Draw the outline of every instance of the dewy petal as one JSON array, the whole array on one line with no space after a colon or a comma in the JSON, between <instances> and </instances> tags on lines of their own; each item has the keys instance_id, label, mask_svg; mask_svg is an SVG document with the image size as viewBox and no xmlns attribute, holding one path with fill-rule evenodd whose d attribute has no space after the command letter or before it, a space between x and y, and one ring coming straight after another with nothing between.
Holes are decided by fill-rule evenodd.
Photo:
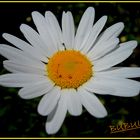
<instances>
[{"instance_id":1,"label":"dewy petal","mask_svg":"<svg viewBox=\"0 0 140 140\"><path fill-rule=\"evenodd\" d=\"M6 69L11 72L16 73L30 73L42 75L46 75L47 71L46 73L45 68L46 67L44 63L44 67L33 66L25 64L21 64L20 62L20 64L16 63L13 61L9 60L5 60L3 63L5 69Z\"/></svg>"},{"instance_id":2,"label":"dewy petal","mask_svg":"<svg viewBox=\"0 0 140 140\"><path fill-rule=\"evenodd\" d=\"M46 76L37 75L31 74L19 73L15 73L17 74L7 74L0 76L0 85L10 87L22 87L32 84L37 81L40 81L46 79Z\"/></svg>"},{"instance_id":3,"label":"dewy petal","mask_svg":"<svg viewBox=\"0 0 140 140\"><path fill-rule=\"evenodd\" d=\"M41 61L33 59L32 57L28 57L30 56L24 53L24 52L20 50L15 48L8 45L2 44L0 44L0 54L8 59L13 61L17 63L21 63L33 65L36 65L40 67L44 67L44 65Z\"/></svg>"},{"instance_id":4,"label":"dewy petal","mask_svg":"<svg viewBox=\"0 0 140 140\"><path fill-rule=\"evenodd\" d=\"M33 20L41 37L46 45L47 48L50 54L51 55L52 55L56 52L58 51L57 45L58 44L54 43L52 35L49 27L47 22L46 21L46 20L40 13L35 11L36 12L32 12L32 14Z\"/></svg>"},{"instance_id":5,"label":"dewy petal","mask_svg":"<svg viewBox=\"0 0 140 140\"><path fill-rule=\"evenodd\" d=\"M82 111L82 105L79 98L79 93L78 95L75 89L68 89L66 95L67 93L67 104L68 110L71 115L76 116L81 115Z\"/></svg>"},{"instance_id":6,"label":"dewy petal","mask_svg":"<svg viewBox=\"0 0 140 140\"><path fill-rule=\"evenodd\" d=\"M97 74L95 75L97 76L93 76L95 77L90 79L92 80L89 80L84 86L83 84L83 88L89 91L89 92L93 92L99 94L107 95L111 95L125 97L130 97L137 96L139 94L140 90L140 82L134 81L135 80L126 79L118 77L108 77Z\"/></svg>"},{"instance_id":7,"label":"dewy petal","mask_svg":"<svg viewBox=\"0 0 140 140\"><path fill-rule=\"evenodd\" d=\"M52 113L48 115L47 121L46 124L46 130L48 134L55 134L60 128L65 118L67 111L67 105L66 100L67 102L67 97L65 96L67 96L65 92L67 91L63 90L62 89L61 97L58 103L58 105L56 109L55 108L53 112L52 110Z\"/></svg>"},{"instance_id":8,"label":"dewy petal","mask_svg":"<svg viewBox=\"0 0 140 140\"><path fill-rule=\"evenodd\" d=\"M101 44L97 47L99 48L94 50L93 48L91 51L89 51L87 55L90 59L91 60L94 62L96 60L102 57L108 53L109 52L116 48L117 44L118 46L119 40L118 38L114 38L110 40L109 40L104 43Z\"/></svg>"},{"instance_id":9,"label":"dewy petal","mask_svg":"<svg viewBox=\"0 0 140 140\"><path fill-rule=\"evenodd\" d=\"M45 79L39 80L34 82L34 83L27 85L25 85L25 87L18 91L20 92L18 93L21 98L26 99L32 99L43 95L47 93L54 87L54 83L53 83L49 80L47 78Z\"/></svg>"},{"instance_id":10,"label":"dewy petal","mask_svg":"<svg viewBox=\"0 0 140 140\"><path fill-rule=\"evenodd\" d=\"M55 87L50 91L49 92L49 93L43 96L38 106L38 110L39 114L40 114L44 116L45 116L51 113L57 104L58 101L61 96L60 97L61 93L60 94L61 90L59 87Z\"/></svg>"},{"instance_id":11,"label":"dewy petal","mask_svg":"<svg viewBox=\"0 0 140 140\"><path fill-rule=\"evenodd\" d=\"M46 57L44 59L50 55L48 50L49 50L44 42L41 38L39 34L29 26L25 24L21 24L20 29L23 34L25 37L32 45L37 52L39 52L39 54L42 54L40 55Z\"/></svg>"},{"instance_id":12,"label":"dewy petal","mask_svg":"<svg viewBox=\"0 0 140 140\"><path fill-rule=\"evenodd\" d=\"M90 93L81 87L78 89L78 93L80 96L81 101L83 105L87 110L90 114L98 118L102 118L106 116L107 116L107 112L103 105L102 104L99 100L94 94Z\"/></svg>"},{"instance_id":13,"label":"dewy petal","mask_svg":"<svg viewBox=\"0 0 140 140\"><path fill-rule=\"evenodd\" d=\"M75 30L73 17L71 13L72 12L66 12L68 13L63 12L62 19L62 31L64 42L66 49L73 49L74 42Z\"/></svg>"},{"instance_id":14,"label":"dewy petal","mask_svg":"<svg viewBox=\"0 0 140 140\"><path fill-rule=\"evenodd\" d=\"M133 51L136 47L137 45L137 41L127 41L129 42L122 43L121 42L120 47L109 54L108 54L100 59L96 61L94 61L94 67L95 71L101 71L109 68L123 61L129 57L133 52Z\"/></svg>"},{"instance_id":15,"label":"dewy petal","mask_svg":"<svg viewBox=\"0 0 140 140\"><path fill-rule=\"evenodd\" d=\"M75 38L75 44L74 49L79 50L80 50L81 46L81 45L84 41L88 39L89 36L92 29L93 23L94 21L95 11L93 7L89 7L84 13L80 21L77 31Z\"/></svg>"},{"instance_id":16,"label":"dewy petal","mask_svg":"<svg viewBox=\"0 0 140 140\"><path fill-rule=\"evenodd\" d=\"M53 36L58 45L60 45L60 48L59 47L60 50L64 48L61 48L63 46L61 44L63 43L62 36L62 32L58 22L55 16L52 12L48 11L46 11L45 14L45 18L48 23L50 28L51 28Z\"/></svg>"},{"instance_id":17,"label":"dewy petal","mask_svg":"<svg viewBox=\"0 0 140 140\"><path fill-rule=\"evenodd\" d=\"M89 36L85 43L82 43L81 48L83 49L81 51L85 53L86 54L93 45L97 38L99 34L103 28L107 20L107 16L104 16L102 17L95 23Z\"/></svg>"}]
</instances>

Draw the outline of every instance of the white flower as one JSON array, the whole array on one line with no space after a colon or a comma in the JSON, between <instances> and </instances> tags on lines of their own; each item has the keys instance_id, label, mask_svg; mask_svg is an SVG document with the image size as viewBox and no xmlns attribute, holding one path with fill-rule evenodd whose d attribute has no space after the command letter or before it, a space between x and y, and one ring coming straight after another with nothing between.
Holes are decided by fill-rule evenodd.
<instances>
[{"instance_id":1,"label":"white flower","mask_svg":"<svg viewBox=\"0 0 140 140\"><path fill-rule=\"evenodd\" d=\"M130 97L138 95L140 90L140 83L136 81L127 78L140 77L140 68L118 67L113 67L128 58L136 47L138 42L134 41L129 41L125 43L119 43L119 36L125 25L121 22L115 24L108 28L103 32L101 32L107 20L107 16L101 17L97 22L93 24L95 15L94 8L90 7L85 11L79 24L77 31L75 31L74 21L71 12L63 12L62 19L62 31L55 16L49 11L45 12L45 17L36 11L32 13L33 20L37 28L38 33L27 25L23 24L19 28L29 43L26 42L12 35L5 33L2 36L16 47L12 47L4 44L0 44L0 53L8 59L3 62L5 68L13 73L0 76L0 83L2 86L15 87L22 87L19 92L19 96L25 99L30 99L44 95L43 96L38 106L38 111L41 115L48 116L46 124L46 130L48 134L54 134L59 130L65 118L67 111L74 116L79 116L82 112L82 105L86 108L89 113L97 118L101 118L107 116L107 111L94 93L105 95L105 94L126 97Z\"/></svg>"}]
</instances>

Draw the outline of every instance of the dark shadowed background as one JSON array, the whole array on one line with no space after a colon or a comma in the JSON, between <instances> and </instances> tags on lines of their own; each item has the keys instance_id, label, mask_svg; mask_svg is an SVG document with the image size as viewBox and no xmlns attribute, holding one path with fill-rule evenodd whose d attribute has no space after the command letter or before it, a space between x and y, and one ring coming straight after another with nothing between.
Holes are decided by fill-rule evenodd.
<instances>
[{"instance_id":1,"label":"dark shadowed background","mask_svg":"<svg viewBox=\"0 0 140 140\"><path fill-rule=\"evenodd\" d=\"M0 43L7 43L2 37L2 33L6 32L14 35L24 40L25 39L19 29L19 26L23 23L27 24L35 28L35 26L31 18L31 11L38 11L43 14L44 14L46 10L52 11L57 17L61 24L61 16L62 12L70 10L73 14L76 26L76 28L78 24L81 16L87 7L91 6L95 7L96 16L94 21L97 21L100 17L104 15L108 15L108 19L105 29L115 23L120 21L124 22L125 26L124 30L120 36L120 41L122 42L130 40L137 40L138 42L140 44L140 3L0 3ZM140 95L136 96L137 97L126 98L114 96L105 96L97 95L100 99L106 108L108 112L108 116L106 118L98 119L91 116L88 112L84 110L82 115L78 117L75 117L68 115L58 133L52 136L55 137L140 137L140 128L133 130L111 134L109 126L112 125L116 126L125 123L132 123L140 121L140 113L139 109L140 105ZM40 116L37 112L37 106L41 97L35 99L29 100L25 100L21 99L18 95L18 89L14 88L10 88L0 87L0 137L53 137L46 134L45 127L46 117ZM134 52L127 60L117 66L140 66L140 45L139 45ZM3 63L4 57L0 56L0 74L8 73L3 67ZM140 81L140 78L136 78L135 80Z\"/></svg>"}]
</instances>

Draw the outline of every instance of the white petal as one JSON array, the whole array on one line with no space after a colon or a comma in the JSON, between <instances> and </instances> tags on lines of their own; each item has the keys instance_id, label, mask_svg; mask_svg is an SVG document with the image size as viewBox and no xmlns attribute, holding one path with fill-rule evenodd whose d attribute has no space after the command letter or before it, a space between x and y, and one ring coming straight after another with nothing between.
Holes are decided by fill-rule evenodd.
<instances>
[{"instance_id":1,"label":"white petal","mask_svg":"<svg viewBox=\"0 0 140 140\"><path fill-rule=\"evenodd\" d=\"M97 46L99 47L95 47L95 50L94 48L90 51L89 52L87 55L90 59L91 60L94 62L94 60L96 60L102 57L108 53L109 52L116 48L117 44L118 46L119 40L118 38L114 38L112 39L107 41Z\"/></svg>"},{"instance_id":2,"label":"white petal","mask_svg":"<svg viewBox=\"0 0 140 140\"><path fill-rule=\"evenodd\" d=\"M23 87L31 84L37 81L40 81L46 79L46 76L45 76L30 74L17 73L15 74L9 74L1 75L0 78L0 85L4 86L13 87Z\"/></svg>"},{"instance_id":3,"label":"white petal","mask_svg":"<svg viewBox=\"0 0 140 140\"><path fill-rule=\"evenodd\" d=\"M109 84L105 83L109 81L104 81L103 82L104 78L102 79L98 77L95 77L95 76L88 81L88 82L83 85L83 88L89 91L89 92L93 92L99 94L105 94L112 95L115 91L116 90L112 87L107 85Z\"/></svg>"},{"instance_id":4,"label":"white petal","mask_svg":"<svg viewBox=\"0 0 140 140\"><path fill-rule=\"evenodd\" d=\"M56 35L56 30L53 30L52 26L49 21L50 20L47 20L41 15L43 18L42 19L44 23L44 25L46 25L45 29L46 27L46 30L47 34L48 32L48 37L50 40L52 45L57 52L58 49L58 44L61 44L59 43L58 43L54 35L55 33Z\"/></svg>"},{"instance_id":5,"label":"white petal","mask_svg":"<svg viewBox=\"0 0 140 140\"><path fill-rule=\"evenodd\" d=\"M45 66L46 67L44 63L44 67L41 68L39 68L36 66L31 66L26 64L22 64L14 63L16 62L9 60L7 60L3 62L4 68L11 72L16 73L29 73L42 75L46 75L47 73L48 72L44 69L46 69Z\"/></svg>"},{"instance_id":6,"label":"white petal","mask_svg":"<svg viewBox=\"0 0 140 140\"><path fill-rule=\"evenodd\" d=\"M52 36L52 38L54 42L57 46L59 50L64 50L64 46L61 44L63 43L62 36L62 32L58 22L55 16L52 12L48 11L45 13L45 18L49 25Z\"/></svg>"},{"instance_id":7,"label":"white petal","mask_svg":"<svg viewBox=\"0 0 140 140\"><path fill-rule=\"evenodd\" d=\"M103 28L107 20L107 16L104 16L100 18L94 25L92 29L91 33L85 43L82 43L81 48L82 48L82 52L84 52L86 54L92 46L96 40L99 34Z\"/></svg>"},{"instance_id":8,"label":"white petal","mask_svg":"<svg viewBox=\"0 0 140 140\"><path fill-rule=\"evenodd\" d=\"M99 71L107 69L123 61L129 57L133 52L133 49L135 49L137 45L137 42L135 41L128 41L130 42L122 43L121 43L119 48L107 55L96 61L94 61L94 67L95 71Z\"/></svg>"},{"instance_id":9,"label":"white petal","mask_svg":"<svg viewBox=\"0 0 140 140\"><path fill-rule=\"evenodd\" d=\"M21 98L26 99L32 99L43 95L50 91L53 87L55 85L49 80L46 79L48 78L40 80L39 80L29 85L25 85L25 87L18 91L20 92L18 93Z\"/></svg>"},{"instance_id":10,"label":"white petal","mask_svg":"<svg viewBox=\"0 0 140 140\"><path fill-rule=\"evenodd\" d=\"M98 43L104 42L110 39L118 37L120 33L121 33L124 28L124 24L122 22L118 22L120 23L117 23L111 26L105 30L99 40L96 45L98 45Z\"/></svg>"},{"instance_id":11,"label":"white petal","mask_svg":"<svg viewBox=\"0 0 140 140\"><path fill-rule=\"evenodd\" d=\"M16 60L19 56L20 59L23 55L23 51L20 50L11 46L4 44L0 44L0 54L8 59L12 59ZM26 58L26 55L25 56Z\"/></svg>"},{"instance_id":12,"label":"white petal","mask_svg":"<svg viewBox=\"0 0 140 140\"><path fill-rule=\"evenodd\" d=\"M35 65L40 67L44 67L44 65L41 61L37 60L34 59L25 54L24 52L20 50L15 48L8 45L2 44L0 44L0 54L8 59L9 59L17 63L22 63L26 64Z\"/></svg>"},{"instance_id":13,"label":"white petal","mask_svg":"<svg viewBox=\"0 0 140 140\"><path fill-rule=\"evenodd\" d=\"M94 94L90 93L81 87L81 88L78 89L78 93L80 96L81 101L83 105L87 110L90 114L98 118L102 118L106 116L107 116L107 112L103 105L102 104L99 100Z\"/></svg>"},{"instance_id":14,"label":"white petal","mask_svg":"<svg viewBox=\"0 0 140 140\"><path fill-rule=\"evenodd\" d=\"M48 21L49 26L51 29L53 36L54 40L56 41L59 46L60 44L60 49L59 47L60 51L62 46L61 45L63 41L62 40L62 32L58 22L55 16L52 12L48 11L45 13L45 17L46 21Z\"/></svg>"},{"instance_id":15,"label":"white petal","mask_svg":"<svg viewBox=\"0 0 140 140\"><path fill-rule=\"evenodd\" d=\"M55 87L50 91L49 92L49 93L43 96L38 106L38 110L39 114L43 115L44 116L45 116L51 113L57 104L58 101L60 97L61 93L60 94L61 91L59 87Z\"/></svg>"},{"instance_id":16,"label":"white petal","mask_svg":"<svg viewBox=\"0 0 140 140\"><path fill-rule=\"evenodd\" d=\"M87 40L92 29L93 24L94 20L95 12L93 7L89 7L84 13L79 24L76 35L75 40L75 48L73 49L80 50L81 46L82 43L86 41L84 40Z\"/></svg>"},{"instance_id":17,"label":"white petal","mask_svg":"<svg viewBox=\"0 0 140 140\"><path fill-rule=\"evenodd\" d=\"M46 130L48 134L55 134L60 128L65 118L67 111L66 95L65 93L61 93L61 97L58 103L58 105L56 109L50 114L49 115L47 119L46 126Z\"/></svg>"},{"instance_id":18,"label":"white petal","mask_svg":"<svg viewBox=\"0 0 140 140\"><path fill-rule=\"evenodd\" d=\"M97 72L99 73L98 74L109 77L113 77L111 76L116 77L129 78L133 78L140 77L140 68L138 67L114 67L106 71Z\"/></svg>"},{"instance_id":19,"label":"white petal","mask_svg":"<svg viewBox=\"0 0 140 140\"><path fill-rule=\"evenodd\" d=\"M118 96L127 97L132 97L138 95L140 90L140 83L136 81L127 79L125 79L117 77L103 77L102 75L96 74L96 76L95 76L88 82L84 85L84 88L91 92L97 93L100 94L105 94Z\"/></svg>"},{"instance_id":20,"label":"white petal","mask_svg":"<svg viewBox=\"0 0 140 140\"><path fill-rule=\"evenodd\" d=\"M100 58L100 56L103 56L99 54L99 57L98 54L98 53L102 52L102 48L104 48L104 45L109 44L107 43L111 42L117 38L122 31L124 27L124 24L122 22L118 22L120 23L117 23L111 26L104 31L97 39L94 45L88 54L88 57L92 60L94 59L94 60ZM109 47L109 51L108 52L114 49L114 45L111 49L111 47ZM95 59L92 57L94 57L93 55L94 53L97 57L95 57Z\"/></svg>"},{"instance_id":21,"label":"white petal","mask_svg":"<svg viewBox=\"0 0 140 140\"><path fill-rule=\"evenodd\" d=\"M46 27L48 28L46 28L48 31L49 36L50 34L50 38L53 44L56 48L57 49L58 38L55 36L57 36L57 32L53 25L50 21L50 17L52 17L47 14L48 18L47 20L45 16ZM59 43L60 45L60 41L59 39Z\"/></svg>"},{"instance_id":22,"label":"white petal","mask_svg":"<svg viewBox=\"0 0 140 140\"><path fill-rule=\"evenodd\" d=\"M104 46L105 43L114 39L117 38L122 31L124 27L124 24L122 22L118 22L120 23L117 23L113 25L108 28L97 38L96 42L93 47L90 51L93 53L91 54L95 53L95 51L99 49L103 46Z\"/></svg>"},{"instance_id":23,"label":"white petal","mask_svg":"<svg viewBox=\"0 0 140 140\"><path fill-rule=\"evenodd\" d=\"M34 11L36 12L32 12L32 14L33 20L41 37L46 45L47 48L50 55L50 56L54 54L58 49L56 44L54 43L50 29L47 23L45 18L38 12Z\"/></svg>"},{"instance_id":24,"label":"white petal","mask_svg":"<svg viewBox=\"0 0 140 140\"><path fill-rule=\"evenodd\" d=\"M27 53L28 56L41 60L45 62L48 62L48 59L44 56L42 55L44 54L40 54L39 51L38 51L30 45L24 41L12 35L5 33L3 34L3 38L4 38L8 41L14 45L18 48L22 50L26 53Z\"/></svg>"},{"instance_id":25,"label":"white petal","mask_svg":"<svg viewBox=\"0 0 140 140\"><path fill-rule=\"evenodd\" d=\"M82 103L81 105L79 94L78 95L75 89L68 89L66 95L67 93L67 102L68 110L71 115L76 116L81 115L82 111Z\"/></svg>"},{"instance_id":26,"label":"white petal","mask_svg":"<svg viewBox=\"0 0 140 140\"><path fill-rule=\"evenodd\" d=\"M62 19L62 30L64 42L66 49L73 49L74 41L75 30L73 17L71 13L72 12L66 12L68 13L63 12Z\"/></svg>"},{"instance_id":27,"label":"white petal","mask_svg":"<svg viewBox=\"0 0 140 140\"><path fill-rule=\"evenodd\" d=\"M34 48L38 53L38 56L39 54L41 58L43 61L47 58L45 57L50 55L49 54L48 50L49 50L44 42L41 38L39 34L29 26L25 24L22 24L20 27L21 32L22 32L27 40L31 43Z\"/></svg>"}]
</instances>

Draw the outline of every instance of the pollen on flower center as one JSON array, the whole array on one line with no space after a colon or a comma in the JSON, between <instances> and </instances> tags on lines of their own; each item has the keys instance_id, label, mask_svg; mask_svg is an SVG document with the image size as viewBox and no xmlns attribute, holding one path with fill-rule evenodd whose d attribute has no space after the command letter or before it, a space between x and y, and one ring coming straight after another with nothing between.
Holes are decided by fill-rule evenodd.
<instances>
[{"instance_id":1,"label":"pollen on flower center","mask_svg":"<svg viewBox=\"0 0 140 140\"><path fill-rule=\"evenodd\" d=\"M47 70L49 78L58 86L59 86L62 88L77 88L87 81L88 80L89 80L92 75L92 65L91 63L86 56L82 54L78 51L71 50L67 50L65 51L59 51L52 56L49 61L47 65Z\"/></svg>"}]
</instances>

